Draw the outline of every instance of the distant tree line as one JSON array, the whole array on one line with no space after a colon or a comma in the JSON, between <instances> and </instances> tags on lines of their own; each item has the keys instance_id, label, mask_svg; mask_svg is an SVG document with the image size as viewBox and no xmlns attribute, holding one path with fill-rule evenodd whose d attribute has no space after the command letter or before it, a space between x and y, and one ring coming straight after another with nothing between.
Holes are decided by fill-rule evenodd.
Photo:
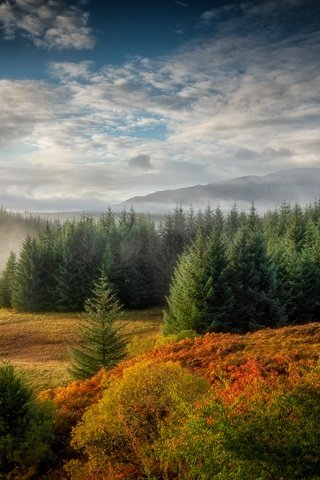
<instances>
[{"instance_id":1,"label":"distant tree line","mask_svg":"<svg viewBox=\"0 0 320 480\"><path fill-rule=\"evenodd\" d=\"M284 203L278 208L259 217L253 205L249 212L240 211L236 205L225 216L219 208L213 210L209 206L202 212L195 212L192 208L185 212L180 206L156 224L150 216L137 214L133 209L123 211L117 219L110 208L98 218L86 214L77 220L47 222L38 233L26 237L19 255L11 254L0 279L0 306L25 311L81 311L102 269L107 276L109 286L122 304L129 308L142 308L164 304L168 295L168 311L166 315L166 330L168 334L190 329L200 332L223 329L242 330L245 323L247 329L288 322L320 319L320 201L304 208ZM179 313L180 304L186 314ZM186 324L183 315L188 319Z\"/></svg>"},{"instance_id":2,"label":"distant tree line","mask_svg":"<svg viewBox=\"0 0 320 480\"><path fill-rule=\"evenodd\" d=\"M17 230L18 226L23 230L31 232L39 232L46 222L46 220L42 218L38 215L30 213L26 213L14 212L6 209L2 206L0 206L0 229L1 233L5 231Z\"/></svg>"}]
</instances>

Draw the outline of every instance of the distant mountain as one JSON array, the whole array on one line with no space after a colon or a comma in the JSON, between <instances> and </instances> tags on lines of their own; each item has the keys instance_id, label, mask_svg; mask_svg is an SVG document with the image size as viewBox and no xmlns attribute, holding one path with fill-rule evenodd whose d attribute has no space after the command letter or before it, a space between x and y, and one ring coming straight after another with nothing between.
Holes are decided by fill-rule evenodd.
<instances>
[{"instance_id":1,"label":"distant mountain","mask_svg":"<svg viewBox=\"0 0 320 480\"><path fill-rule=\"evenodd\" d=\"M202 208L209 204L213 207L219 204L222 209L229 209L235 201L240 208L247 208L253 201L260 210L272 208L284 201L291 203L298 202L302 204L308 203L320 198L320 168L296 168L285 170L262 176L249 176L239 177L224 181L171 190L158 191L144 196L136 196L125 201L121 206L134 207L136 211L140 211L153 213L166 211L177 205L198 208Z\"/></svg>"}]
</instances>

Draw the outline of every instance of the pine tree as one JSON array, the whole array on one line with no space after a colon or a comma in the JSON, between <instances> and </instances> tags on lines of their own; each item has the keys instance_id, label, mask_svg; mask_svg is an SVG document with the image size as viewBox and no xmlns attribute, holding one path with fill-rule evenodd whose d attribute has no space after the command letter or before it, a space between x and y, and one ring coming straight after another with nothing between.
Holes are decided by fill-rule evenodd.
<instances>
[{"instance_id":1,"label":"pine tree","mask_svg":"<svg viewBox=\"0 0 320 480\"><path fill-rule=\"evenodd\" d=\"M226 218L225 225L225 230L226 234L229 239L233 239L236 234L238 230L240 225L239 212L237 205L235 203Z\"/></svg>"},{"instance_id":2,"label":"pine tree","mask_svg":"<svg viewBox=\"0 0 320 480\"><path fill-rule=\"evenodd\" d=\"M278 228L278 233L280 236L284 235L287 231L290 217L291 209L290 205L285 201L283 202L282 202L279 209L278 221L277 230Z\"/></svg>"},{"instance_id":3,"label":"pine tree","mask_svg":"<svg viewBox=\"0 0 320 480\"><path fill-rule=\"evenodd\" d=\"M224 231L224 225L225 221L224 216L220 207L221 206L217 206L214 213L214 228L216 232L222 235Z\"/></svg>"},{"instance_id":4,"label":"pine tree","mask_svg":"<svg viewBox=\"0 0 320 480\"><path fill-rule=\"evenodd\" d=\"M294 307L289 319L294 323L305 321L315 321L320 319L320 231L318 225L309 220L306 229L306 243L302 251L296 255L296 260L292 277L292 286Z\"/></svg>"},{"instance_id":5,"label":"pine tree","mask_svg":"<svg viewBox=\"0 0 320 480\"><path fill-rule=\"evenodd\" d=\"M12 308L12 297L14 281L14 276L16 265L16 256L14 252L11 252L8 259L4 270L2 273L0 280L0 307L7 308Z\"/></svg>"},{"instance_id":6,"label":"pine tree","mask_svg":"<svg viewBox=\"0 0 320 480\"><path fill-rule=\"evenodd\" d=\"M257 212L257 210L254 204L254 202L252 202L249 212L249 213L246 217L246 225L251 229L260 229L261 227L261 220Z\"/></svg>"},{"instance_id":7,"label":"pine tree","mask_svg":"<svg viewBox=\"0 0 320 480\"><path fill-rule=\"evenodd\" d=\"M52 418L49 410L34 398L31 390L17 374L12 366L6 363L0 363L0 479L23 479L31 478L30 473L33 472L32 477L39 478L37 474L37 466L40 461L44 461L50 458L50 451L49 444L52 439Z\"/></svg>"},{"instance_id":8,"label":"pine tree","mask_svg":"<svg viewBox=\"0 0 320 480\"><path fill-rule=\"evenodd\" d=\"M287 233L294 242L297 251L300 252L303 248L305 240L306 231L305 230L305 222L303 213L300 205L296 204L293 209L290 216L288 223Z\"/></svg>"},{"instance_id":9,"label":"pine tree","mask_svg":"<svg viewBox=\"0 0 320 480\"><path fill-rule=\"evenodd\" d=\"M201 310L200 333L211 331L226 331L228 326L224 317L224 313L231 300L231 291L226 281L226 270L228 262L226 255L226 248L221 229L221 225L217 224L215 227L207 243L204 259L204 276L203 280L204 288L204 301Z\"/></svg>"},{"instance_id":10,"label":"pine tree","mask_svg":"<svg viewBox=\"0 0 320 480\"><path fill-rule=\"evenodd\" d=\"M204 238L208 238L210 235L212 231L214 223L214 219L215 219L214 213L211 208L208 204L205 210L204 209L203 220L203 228L202 233L203 231Z\"/></svg>"},{"instance_id":11,"label":"pine tree","mask_svg":"<svg viewBox=\"0 0 320 480\"><path fill-rule=\"evenodd\" d=\"M229 264L226 275L226 282L229 286L232 293L230 297L230 302L224 313L224 317L231 331L238 332L244 332L266 327L271 327L281 324L285 319L284 309L280 302L276 297L277 287L276 272L266 251L265 241L261 233L246 227L239 230L230 249Z\"/></svg>"},{"instance_id":12,"label":"pine tree","mask_svg":"<svg viewBox=\"0 0 320 480\"><path fill-rule=\"evenodd\" d=\"M85 312L81 317L79 332L79 336L81 342L80 346L71 346L69 349L73 362L70 371L73 377L77 379L83 379L91 377L95 374L102 368L111 368L125 357L126 341L124 336L120 333L119 329L115 324L121 310L121 306L108 286L107 278L102 270L93 292L93 296L85 301Z\"/></svg>"},{"instance_id":13,"label":"pine tree","mask_svg":"<svg viewBox=\"0 0 320 480\"><path fill-rule=\"evenodd\" d=\"M170 289L170 293L167 299L168 311L164 313L165 326L164 335L179 333L184 330L193 330L200 334L210 331L219 331L227 328L224 319L226 306L230 301L230 290L225 282L225 271L227 264L224 241L217 225L206 244L200 234L195 243L180 257L174 273Z\"/></svg>"},{"instance_id":14,"label":"pine tree","mask_svg":"<svg viewBox=\"0 0 320 480\"><path fill-rule=\"evenodd\" d=\"M186 234L187 242L190 244L195 241L197 234L197 223L196 218L193 207L190 207L186 215Z\"/></svg>"},{"instance_id":15,"label":"pine tree","mask_svg":"<svg viewBox=\"0 0 320 480\"><path fill-rule=\"evenodd\" d=\"M179 256L182 253L188 242L186 220L182 207L175 207L173 214L169 214L165 216L159 227L161 242L161 249L160 253L162 268L161 274L164 280L164 283L168 286Z\"/></svg>"},{"instance_id":16,"label":"pine tree","mask_svg":"<svg viewBox=\"0 0 320 480\"><path fill-rule=\"evenodd\" d=\"M276 274L277 279L276 292L276 296L285 309L286 315L291 319L296 308L295 304L296 302L294 288L294 278L296 278L298 255L293 240L287 235L279 237L274 234L270 234L268 240L268 252L272 261Z\"/></svg>"},{"instance_id":17,"label":"pine tree","mask_svg":"<svg viewBox=\"0 0 320 480\"><path fill-rule=\"evenodd\" d=\"M12 307L20 311L29 311L34 312L39 310L39 306L41 302L40 293L42 289L42 283L39 274L39 253L35 239L27 236L24 242L21 250L19 259L16 265L12 293Z\"/></svg>"},{"instance_id":18,"label":"pine tree","mask_svg":"<svg viewBox=\"0 0 320 480\"><path fill-rule=\"evenodd\" d=\"M163 331L164 335L177 334L183 331L188 330L199 331L201 318L201 310L203 306L205 291L205 278L204 274L205 250L202 238L199 237L194 245L188 248L184 253L180 255L177 265L174 271L169 294L167 298L168 310L164 312L164 319L165 325Z\"/></svg>"},{"instance_id":19,"label":"pine tree","mask_svg":"<svg viewBox=\"0 0 320 480\"><path fill-rule=\"evenodd\" d=\"M71 223L66 225L61 245L61 261L57 268L56 283L56 305L59 310L70 311L82 311L85 300L89 295L101 261L102 253L100 253L98 245L99 244L92 217L87 217L83 216L80 221Z\"/></svg>"},{"instance_id":20,"label":"pine tree","mask_svg":"<svg viewBox=\"0 0 320 480\"><path fill-rule=\"evenodd\" d=\"M56 282L56 272L59 264L57 252L54 245L55 233L50 223L48 221L43 231L38 234L35 238L35 246L37 253L37 275L40 281L40 287L37 292L37 310L42 311L49 311L55 309L55 303L54 294Z\"/></svg>"}]
</instances>

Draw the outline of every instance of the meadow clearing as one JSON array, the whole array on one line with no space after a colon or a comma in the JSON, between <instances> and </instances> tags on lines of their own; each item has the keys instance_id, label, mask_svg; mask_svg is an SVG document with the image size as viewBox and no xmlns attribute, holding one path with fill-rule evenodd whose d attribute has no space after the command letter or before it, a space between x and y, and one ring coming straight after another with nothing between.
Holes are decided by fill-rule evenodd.
<instances>
[{"instance_id":1,"label":"meadow clearing","mask_svg":"<svg viewBox=\"0 0 320 480\"><path fill-rule=\"evenodd\" d=\"M0 360L10 362L17 370L37 392L47 388L65 385L73 380L67 370L71 360L68 351L68 344L76 344L78 340L77 335L77 328L79 320L79 313L19 313L12 310L0 309ZM123 328L123 332L128 335L127 354L129 358L152 349L160 335L162 324L162 312L160 308L154 308L145 310L125 311L118 321Z\"/></svg>"}]
</instances>

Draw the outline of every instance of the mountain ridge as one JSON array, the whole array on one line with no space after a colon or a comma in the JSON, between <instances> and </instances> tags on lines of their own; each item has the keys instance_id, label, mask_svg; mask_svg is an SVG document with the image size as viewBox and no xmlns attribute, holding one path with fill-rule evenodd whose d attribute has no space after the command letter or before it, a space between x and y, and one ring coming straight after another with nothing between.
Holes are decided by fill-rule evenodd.
<instances>
[{"instance_id":1,"label":"mountain ridge","mask_svg":"<svg viewBox=\"0 0 320 480\"><path fill-rule=\"evenodd\" d=\"M190 206L202 208L209 204L213 206L218 204L223 207L228 208L236 202L241 208L245 208L253 202L262 209L271 208L284 201L291 203L310 203L320 197L320 167L300 168L279 170L262 176L254 175L237 177L217 182L213 182L174 189L161 190L141 196L134 196L123 202L122 206L131 206L139 211L143 210L154 211L158 209L170 209L174 205Z\"/></svg>"}]
</instances>

